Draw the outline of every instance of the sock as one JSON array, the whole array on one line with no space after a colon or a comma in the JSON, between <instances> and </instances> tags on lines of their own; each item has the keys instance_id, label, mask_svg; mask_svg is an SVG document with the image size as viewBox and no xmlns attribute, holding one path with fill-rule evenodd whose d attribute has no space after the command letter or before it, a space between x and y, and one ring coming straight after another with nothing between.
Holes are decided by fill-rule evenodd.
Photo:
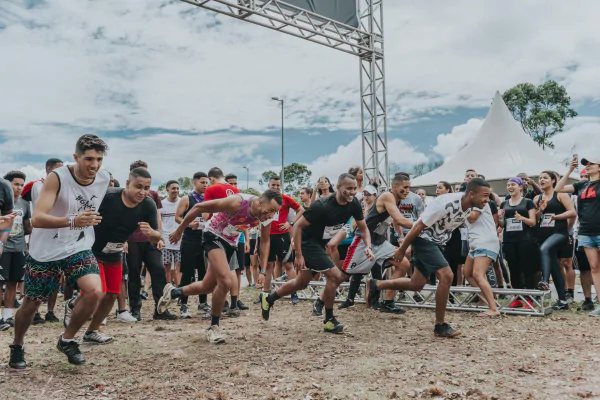
<instances>
[{"instance_id":1,"label":"sock","mask_svg":"<svg viewBox=\"0 0 600 400\"><path fill-rule=\"evenodd\" d=\"M273 305L275 301L276 301L281 297L277 294L276 290L275 292L271 293L267 296L267 302L271 305Z\"/></svg>"},{"instance_id":2,"label":"sock","mask_svg":"<svg viewBox=\"0 0 600 400\"><path fill-rule=\"evenodd\" d=\"M5 320L11 318L12 318L13 313L13 309L11 308L4 308L4 318Z\"/></svg>"},{"instance_id":3,"label":"sock","mask_svg":"<svg viewBox=\"0 0 600 400\"><path fill-rule=\"evenodd\" d=\"M207 303L207 295L205 294L201 294L200 296L199 294L199 299L200 303Z\"/></svg>"},{"instance_id":4,"label":"sock","mask_svg":"<svg viewBox=\"0 0 600 400\"><path fill-rule=\"evenodd\" d=\"M211 326L215 325L219 326L220 316L213 316L215 315L211 316Z\"/></svg>"},{"instance_id":5,"label":"sock","mask_svg":"<svg viewBox=\"0 0 600 400\"><path fill-rule=\"evenodd\" d=\"M326 321L332 319L334 317L333 312L333 308L325 308L325 319Z\"/></svg>"},{"instance_id":6,"label":"sock","mask_svg":"<svg viewBox=\"0 0 600 400\"><path fill-rule=\"evenodd\" d=\"M237 296L231 296L231 308L237 308Z\"/></svg>"},{"instance_id":7,"label":"sock","mask_svg":"<svg viewBox=\"0 0 600 400\"><path fill-rule=\"evenodd\" d=\"M120 314L121 314L127 311L128 310L117 310L117 313Z\"/></svg>"},{"instance_id":8,"label":"sock","mask_svg":"<svg viewBox=\"0 0 600 400\"><path fill-rule=\"evenodd\" d=\"M584 302L587 303L592 303L592 298L590 297L586 297Z\"/></svg>"},{"instance_id":9,"label":"sock","mask_svg":"<svg viewBox=\"0 0 600 400\"><path fill-rule=\"evenodd\" d=\"M183 294L183 288L176 288L171 291L171 298L174 299L180 298Z\"/></svg>"},{"instance_id":10,"label":"sock","mask_svg":"<svg viewBox=\"0 0 600 400\"><path fill-rule=\"evenodd\" d=\"M59 336L60 341L65 342L65 343L74 341L74 339L64 339L63 337L64 331L62 334L61 332L60 338Z\"/></svg>"}]
</instances>

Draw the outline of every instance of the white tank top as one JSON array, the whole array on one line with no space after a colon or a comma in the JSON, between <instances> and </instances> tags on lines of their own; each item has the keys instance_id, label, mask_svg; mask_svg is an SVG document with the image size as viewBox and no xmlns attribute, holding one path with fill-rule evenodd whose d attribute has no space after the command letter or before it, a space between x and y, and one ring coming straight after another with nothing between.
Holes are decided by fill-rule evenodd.
<instances>
[{"instance_id":1,"label":"white tank top","mask_svg":"<svg viewBox=\"0 0 600 400\"><path fill-rule=\"evenodd\" d=\"M98 209L107 191L110 179L108 171L100 170L91 184L83 186L77 182L66 165L51 172L56 174L59 180L59 191L55 202L49 214L58 217L74 216L84 211L94 211ZM91 249L95 239L93 226L72 230L68 227L48 229L44 228L34 228L30 236L30 243L29 254L35 261L46 262L60 260L82 251Z\"/></svg>"},{"instance_id":2,"label":"white tank top","mask_svg":"<svg viewBox=\"0 0 600 400\"><path fill-rule=\"evenodd\" d=\"M167 198L162 201L162 208L160 209L162 221L162 236L165 242L165 248L173 250L180 250L181 240L175 244L171 244L169 240L169 234L175 231L179 225L176 223L175 218L177 207L181 199L178 199L174 202L170 202Z\"/></svg>"}]
</instances>

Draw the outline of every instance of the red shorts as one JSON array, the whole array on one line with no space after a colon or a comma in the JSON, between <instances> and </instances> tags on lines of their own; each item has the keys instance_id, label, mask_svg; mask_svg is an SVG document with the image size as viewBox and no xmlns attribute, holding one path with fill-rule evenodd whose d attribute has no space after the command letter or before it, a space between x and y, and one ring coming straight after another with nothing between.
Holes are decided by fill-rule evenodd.
<instances>
[{"instance_id":1,"label":"red shorts","mask_svg":"<svg viewBox=\"0 0 600 400\"><path fill-rule=\"evenodd\" d=\"M116 261L105 261L98 259L97 261L99 266L103 292L106 293L119 294L121 286L122 279L123 267L122 260Z\"/></svg>"}]
</instances>

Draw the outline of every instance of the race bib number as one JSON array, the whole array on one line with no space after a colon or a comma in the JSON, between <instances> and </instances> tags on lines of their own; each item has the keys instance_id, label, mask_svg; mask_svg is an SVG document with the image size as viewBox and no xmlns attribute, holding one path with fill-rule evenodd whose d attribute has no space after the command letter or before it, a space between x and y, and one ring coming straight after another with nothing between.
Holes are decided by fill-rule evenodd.
<instances>
[{"instance_id":1,"label":"race bib number","mask_svg":"<svg viewBox=\"0 0 600 400\"><path fill-rule=\"evenodd\" d=\"M551 220L551 217L555 215L556 214L544 214L542 218L541 225L541 227L549 228L550 227L555 227L555 220Z\"/></svg>"},{"instance_id":2,"label":"race bib number","mask_svg":"<svg viewBox=\"0 0 600 400\"><path fill-rule=\"evenodd\" d=\"M382 222L375 228L374 233L381 235L387 234L386 233L390 226L393 220L391 216Z\"/></svg>"},{"instance_id":3,"label":"race bib number","mask_svg":"<svg viewBox=\"0 0 600 400\"><path fill-rule=\"evenodd\" d=\"M233 225L229 224L228 226L223 229L223 233L228 236L233 237L240 235L243 231L243 230Z\"/></svg>"},{"instance_id":4,"label":"race bib number","mask_svg":"<svg viewBox=\"0 0 600 400\"><path fill-rule=\"evenodd\" d=\"M514 218L509 218L511 219L507 219L506 231L509 232L523 231L523 222L518 220Z\"/></svg>"},{"instance_id":5,"label":"race bib number","mask_svg":"<svg viewBox=\"0 0 600 400\"><path fill-rule=\"evenodd\" d=\"M9 236L13 237L16 236L20 235L24 233L23 226L23 218L20 214L14 218L13 223Z\"/></svg>"},{"instance_id":6,"label":"race bib number","mask_svg":"<svg viewBox=\"0 0 600 400\"><path fill-rule=\"evenodd\" d=\"M197 217L195 220L199 222L198 228L195 229L197 230L204 230L206 226L206 221L201 217Z\"/></svg>"},{"instance_id":7,"label":"race bib number","mask_svg":"<svg viewBox=\"0 0 600 400\"><path fill-rule=\"evenodd\" d=\"M123 252L123 247L124 243L115 243L107 242L107 243L102 251L104 253L109 253L107 254L114 253L119 253Z\"/></svg>"},{"instance_id":8,"label":"race bib number","mask_svg":"<svg viewBox=\"0 0 600 400\"><path fill-rule=\"evenodd\" d=\"M413 217L412 213L403 213L403 217L411 221L413 221Z\"/></svg>"},{"instance_id":9,"label":"race bib number","mask_svg":"<svg viewBox=\"0 0 600 400\"><path fill-rule=\"evenodd\" d=\"M343 228L345 224L340 224L338 225L325 227L324 233L323 235L323 239L327 239L327 240L332 238Z\"/></svg>"}]
</instances>

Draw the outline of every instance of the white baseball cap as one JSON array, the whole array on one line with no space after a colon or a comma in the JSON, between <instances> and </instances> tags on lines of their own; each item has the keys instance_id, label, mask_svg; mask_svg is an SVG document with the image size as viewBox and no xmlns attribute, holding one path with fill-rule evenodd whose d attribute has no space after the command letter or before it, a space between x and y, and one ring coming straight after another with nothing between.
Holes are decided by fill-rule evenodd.
<instances>
[{"instance_id":1,"label":"white baseball cap","mask_svg":"<svg viewBox=\"0 0 600 400\"><path fill-rule=\"evenodd\" d=\"M363 192L366 192L372 195L376 194L377 192L377 190L371 185L367 185L363 190Z\"/></svg>"}]
</instances>

